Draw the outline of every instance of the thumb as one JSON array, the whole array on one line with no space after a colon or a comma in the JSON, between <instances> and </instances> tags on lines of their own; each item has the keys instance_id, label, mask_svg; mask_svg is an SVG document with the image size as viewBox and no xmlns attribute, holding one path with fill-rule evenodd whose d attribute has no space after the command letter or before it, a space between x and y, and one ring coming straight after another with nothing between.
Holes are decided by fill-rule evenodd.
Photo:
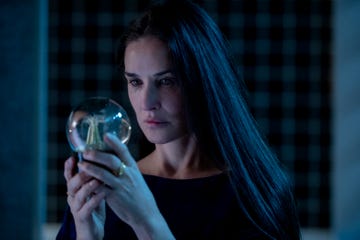
<instances>
[{"instance_id":1,"label":"thumb","mask_svg":"<svg viewBox=\"0 0 360 240\"><path fill-rule=\"evenodd\" d=\"M129 151L127 146L123 143L120 140L116 135L110 133L106 133L104 137L104 140L107 145L112 149L113 149L116 154L125 165L130 167L135 165L136 166L137 165L136 162Z\"/></svg>"}]
</instances>

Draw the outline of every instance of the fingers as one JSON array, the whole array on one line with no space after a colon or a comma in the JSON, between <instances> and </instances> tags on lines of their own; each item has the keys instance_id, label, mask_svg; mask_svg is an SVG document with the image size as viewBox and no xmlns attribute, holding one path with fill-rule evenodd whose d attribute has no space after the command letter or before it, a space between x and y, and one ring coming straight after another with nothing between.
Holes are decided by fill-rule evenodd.
<instances>
[{"instance_id":1,"label":"fingers","mask_svg":"<svg viewBox=\"0 0 360 240\"><path fill-rule=\"evenodd\" d=\"M104 138L104 140L109 147L113 149L118 156L119 156L120 160L124 162L126 166L131 166L129 167L135 166L137 165L135 161L129 151L126 145L119 140L114 134L111 134L107 133Z\"/></svg>"},{"instance_id":2,"label":"fingers","mask_svg":"<svg viewBox=\"0 0 360 240\"><path fill-rule=\"evenodd\" d=\"M99 207L100 202L105 198L105 192L101 192L98 194L92 195L90 199L85 203L79 211L79 214L83 216L87 216L91 214L92 211Z\"/></svg>"},{"instance_id":3,"label":"fingers","mask_svg":"<svg viewBox=\"0 0 360 240\"><path fill-rule=\"evenodd\" d=\"M90 176L83 172L80 172L70 178L67 182L67 191L68 195L74 196L79 189L91 179L92 179L92 176Z\"/></svg>"},{"instance_id":4,"label":"fingers","mask_svg":"<svg viewBox=\"0 0 360 240\"><path fill-rule=\"evenodd\" d=\"M106 195L106 191L105 187L102 186L102 183L95 179L94 179L90 181L89 181L82 186L73 196L69 195L68 198L68 202L71 208L72 213L77 215L82 216L85 218L90 215L93 210L99 206L100 202L104 199Z\"/></svg>"},{"instance_id":5,"label":"fingers","mask_svg":"<svg viewBox=\"0 0 360 240\"><path fill-rule=\"evenodd\" d=\"M100 167L102 167L110 171L114 170L118 168L120 162L118 158L118 157L113 154L106 153L98 151L87 151L83 153L83 156L86 161L94 163Z\"/></svg>"},{"instance_id":6,"label":"fingers","mask_svg":"<svg viewBox=\"0 0 360 240\"><path fill-rule=\"evenodd\" d=\"M116 155L103 152L99 151L88 151L84 152L83 157L87 160L96 163L100 164L111 172L116 171L123 169L123 162L126 167L132 167L137 168L137 164L128 150L127 146L120 141L115 135L111 134L105 134L104 140L109 147L114 151Z\"/></svg>"},{"instance_id":7,"label":"fingers","mask_svg":"<svg viewBox=\"0 0 360 240\"><path fill-rule=\"evenodd\" d=\"M126 172L130 170L129 167L137 170L137 164L128 150L127 146L120 141L115 135L111 134L105 134L104 140L109 147L112 148L116 155L104 152L98 151L87 151L83 153L83 156L86 161L82 161L78 163L79 170L87 175L87 179L80 174L75 175L74 179L78 180L68 181L68 191L71 195L78 190L84 182L89 180L91 178L95 178L102 182L109 187L113 189L118 186L119 176L126 175ZM71 172L71 167L67 166L69 168L65 174L67 179L69 179L73 176L69 173ZM73 169L75 164L72 159L71 162L66 164L71 165Z\"/></svg>"},{"instance_id":8,"label":"fingers","mask_svg":"<svg viewBox=\"0 0 360 240\"><path fill-rule=\"evenodd\" d=\"M88 176L90 176L97 179L105 184L109 186L114 186L115 180L116 178L113 173L103 168L91 163L91 162L84 161L78 163L79 169L80 169L82 173L84 173Z\"/></svg>"},{"instance_id":9,"label":"fingers","mask_svg":"<svg viewBox=\"0 0 360 240\"><path fill-rule=\"evenodd\" d=\"M80 187L91 179L91 176L89 176L84 173L78 173L74 174L76 166L76 161L74 157L70 157L65 161L64 168L64 178L66 179L67 189L67 194L70 195L74 195Z\"/></svg>"},{"instance_id":10,"label":"fingers","mask_svg":"<svg viewBox=\"0 0 360 240\"><path fill-rule=\"evenodd\" d=\"M73 173L75 168L75 162L76 162L74 157L70 157L65 161L64 166L64 179L65 177L66 181L68 181L73 177Z\"/></svg>"},{"instance_id":11,"label":"fingers","mask_svg":"<svg viewBox=\"0 0 360 240\"><path fill-rule=\"evenodd\" d=\"M97 187L101 186L100 185L99 181L98 181L94 179L84 184L73 196L69 195L70 201L72 201L72 205L73 211L74 211L78 212L83 206L87 201L89 198L89 196L93 197L93 193Z\"/></svg>"},{"instance_id":12,"label":"fingers","mask_svg":"<svg viewBox=\"0 0 360 240\"><path fill-rule=\"evenodd\" d=\"M76 168L76 160L74 157L70 157L65 161L64 168L64 176L66 180L67 188L67 195L68 193L67 201L74 216L82 221L88 221L90 216L92 215L93 211L97 211L105 198L107 194L108 189L104 186L102 182L85 173L81 171L78 172Z\"/></svg>"}]
</instances>

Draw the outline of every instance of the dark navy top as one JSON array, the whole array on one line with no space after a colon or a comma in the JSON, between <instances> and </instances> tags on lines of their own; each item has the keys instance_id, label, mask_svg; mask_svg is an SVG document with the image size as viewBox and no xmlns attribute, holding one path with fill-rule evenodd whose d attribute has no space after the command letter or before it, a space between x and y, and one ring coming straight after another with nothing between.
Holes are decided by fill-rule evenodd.
<instances>
[{"instance_id":1,"label":"dark navy top","mask_svg":"<svg viewBox=\"0 0 360 240\"><path fill-rule=\"evenodd\" d=\"M227 175L223 173L216 175L202 178L188 179L172 179L149 175L143 175L148 185L154 196L160 210L176 239L263 239L259 231L254 228L246 218L239 207ZM137 239L131 227L118 218L109 207L106 208L105 233L104 240L117 239ZM76 239L76 233L73 218L68 207L65 213L64 220L56 239L61 240Z\"/></svg>"}]
</instances>

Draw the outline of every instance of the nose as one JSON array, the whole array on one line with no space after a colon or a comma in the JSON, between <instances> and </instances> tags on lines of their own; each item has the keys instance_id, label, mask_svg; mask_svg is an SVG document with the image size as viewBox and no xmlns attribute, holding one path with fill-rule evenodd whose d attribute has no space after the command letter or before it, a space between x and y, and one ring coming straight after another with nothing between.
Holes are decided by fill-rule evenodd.
<instances>
[{"instance_id":1,"label":"nose","mask_svg":"<svg viewBox=\"0 0 360 240\"><path fill-rule=\"evenodd\" d=\"M141 95L142 107L142 109L147 111L151 110L155 110L159 108L160 106L160 98L158 90L155 85L148 84L148 85L144 87Z\"/></svg>"}]
</instances>

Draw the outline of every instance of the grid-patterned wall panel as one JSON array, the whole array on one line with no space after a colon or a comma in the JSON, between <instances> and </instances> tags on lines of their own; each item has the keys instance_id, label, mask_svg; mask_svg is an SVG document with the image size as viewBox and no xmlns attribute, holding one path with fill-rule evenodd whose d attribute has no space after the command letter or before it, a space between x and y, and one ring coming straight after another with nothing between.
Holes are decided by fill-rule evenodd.
<instances>
[{"instance_id":1,"label":"grid-patterned wall panel","mask_svg":"<svg viewBox=\"0 0 360 240\"><path fill-rule=\"evenodd\" d=\"M305 1L279 1L271 0L243 1L237 0L227 1L203 0L198 2L214 17L229 40L250 92L249 101L253 113L265 135L294 180L302 227L328 227L330 222L330 136L330 100L331 24L331 1L319 0ZM122 103L125 107L129 109L127 97L114 63L114 51L117 39L122 32L124 26L148 5L148 1L81 1L50 1L49 14L49 129L48 195L47 216L48 222L60 222L66 202L66 189L63 177L63 163L70 153L64 130L67 117L74 105L87 97L98 96L109 96ZM140 154L135 138L129 143L134 155Z\"/></svg>"}]
</instances>

